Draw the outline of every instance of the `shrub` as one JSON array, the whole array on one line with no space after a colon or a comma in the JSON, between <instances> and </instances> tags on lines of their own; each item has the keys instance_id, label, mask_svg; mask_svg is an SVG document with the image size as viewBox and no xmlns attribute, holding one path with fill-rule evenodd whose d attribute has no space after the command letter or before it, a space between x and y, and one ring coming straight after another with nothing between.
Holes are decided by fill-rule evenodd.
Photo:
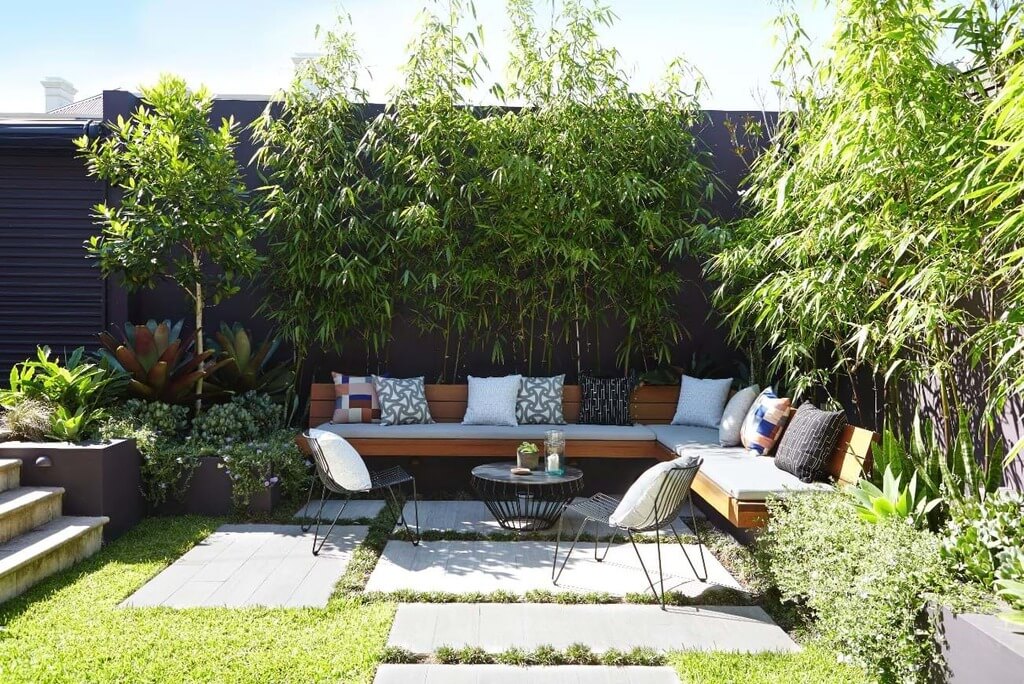
<instances>
[{"instance_id":1,"label":"shrub","mask_svg":"<svg viewBox=\"0 0 1024 684\"><path fill-rule=\"evenodd\" d=\"M279 483L283 491L294 494L309 485L309 474L306 459L295 443L293 431L280 430L269 435L247 442L236 442L226 447L221 453L223 465L231 478L233 495L236 505L243 506L256 494L266 487Z\"/></svg>"},{"instance_id":2,"label":"shrub","mask_svg":"<svg viewBox=\"0 0 1024 684\"><path fill-rule=\"evenodd\" d=\"M929 677L929 667L936 657L932 630L923 618L923 608L933 596L945 600L959 594L940 552L940 539L927 531L917 529L905 519L889 518L872 524L857 517L849 497L840 493L827 492L797 495L770 502L770 523L757 545L758 559L786 601L794 602L815 619L812 628L841 652L844 658L884 681L924 681Z\"/></svg>"},{"instance_id":3,"label":"shrub","mask_svg":"<svg viewBox=\"0 0 1024 684\"><path fill-rule=\"evenodd\" d=\"M194 419L190 439L204 452L216 455L218 451L236 442L244 442L254 439L258 433L256 421L251 413L240 403L230 402L208 407Z\"/></svg>"},{"instance_id":4,"label":"shrub","mask_svg":"<svg viewBox=\"0 0 1024 684\"><path fill-rule=\"evenodd\" d=\"M271 433L284 427L284 407L278 403L269 395L251 391L232 398L231 403L244 408L251 416L255 425L256 433L262 435Z\"/></svg>"},{"instance_id":5,"label":"shrub","mask_svg":"<svg viewBox=\"0 0 1024 684\"><path fill-rule=\"evenodd\" d=\"M979 501L969 500L953 509L942 547L942 552L959 576L990 588L997 579L1024 580L1024 494L1007 490L1001 490Z\"/></svg>"},{"instance_id":6,"label":"shrub","mask_svg":"<svg viewBox=\"0 0 1024 684\"><path fill-rule=\"evenodd\" d=\"M31 441L42 441L50 432L53 409L48 403L34 399L25 399L10 407L3 415L0 425L8 434L10 438Z\"/></svg>"}]
</instances>

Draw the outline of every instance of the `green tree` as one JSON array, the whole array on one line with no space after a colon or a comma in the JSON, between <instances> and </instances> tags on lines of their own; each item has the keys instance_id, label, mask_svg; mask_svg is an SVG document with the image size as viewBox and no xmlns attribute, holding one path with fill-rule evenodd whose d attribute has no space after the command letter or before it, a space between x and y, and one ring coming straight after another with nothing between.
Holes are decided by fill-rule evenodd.
<instances>
[{"instance_id":1,"label":"green tree","mask_svg":"<svg viewBox=\"0 0 1024 684\"><path fill-rule=\"evenodd\" d=\"M252 242L260 224L247 199L246 188L233 152L237 144L237 127L232 119L223 119L215 129L210 124L213 97L204 87L192 92L181 78L165 75L154 85L142 90L142 103L127 120L120 116L105 135L95 139L81 138L75 141L91 175L103 180L120 195L115 202L96 205L95 214L103 232L88 241L88 251L96 257L105 276L118 274L130 291L153 287L161 280L169 280L184 290L193 302L197 355L203 352L203 320L204 308L238 292L241 282L255 273L260 261ZM203 390L199 380L197 394Z\"/></svg>"}]
</instances>

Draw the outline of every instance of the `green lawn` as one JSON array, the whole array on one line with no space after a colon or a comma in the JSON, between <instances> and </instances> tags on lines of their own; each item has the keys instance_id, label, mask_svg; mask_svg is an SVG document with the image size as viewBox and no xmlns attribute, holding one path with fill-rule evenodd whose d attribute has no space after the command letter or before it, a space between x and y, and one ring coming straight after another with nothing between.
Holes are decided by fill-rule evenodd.
<instances>
[{"instance_id":1,"label":"green lawn","mask_svg":"<svg viewBox=\"0 0 1024 684\"><path fill-rule=\"evenodd\" d=\"M0 608L0 682L172 682L195 681L308 682L315 681L370 682L383 651L395 608L394 603L378 601L363 603L337 592L325 609L118 609L117 604L223 522L209 517L150 518L90 559L46 581ZM797 655L674 654L669 658L685 683L720 682L864 682L855 670L836 664L834 654L813 647Z\"/></svg>"}]
</instances>

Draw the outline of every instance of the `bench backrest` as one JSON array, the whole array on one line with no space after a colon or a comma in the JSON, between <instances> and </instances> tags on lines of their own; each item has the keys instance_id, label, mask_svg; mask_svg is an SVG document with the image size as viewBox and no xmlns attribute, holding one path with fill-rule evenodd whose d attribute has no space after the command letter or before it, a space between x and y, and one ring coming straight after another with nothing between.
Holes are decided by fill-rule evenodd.
<instances>
[{"instance_id":1,"label":"bench backrest","mask_svg":"<svg viewBox=\"0 0 1024 684\"><path fill-rule=\"evenodd\" d=\"M842 435L828 467L829 474L841 483L854 484L863 473L871 472L871 446L878 436L871 431L848 424ZM631 414L635 421L648 424L669 424L674 415L679 395L679 386L642 386L636 389L631 400ZM460 422L467 409L468 385L426 384L425 391L432 418L438 422ZM315 427L331 420L335 402L335 391L333 383L314 383L311 387L309 426ZM572 423L577 421L580 409L581 393L579 385L565 385L563 393L563 410L566 421Z\"/></svg>"}]
</instances>

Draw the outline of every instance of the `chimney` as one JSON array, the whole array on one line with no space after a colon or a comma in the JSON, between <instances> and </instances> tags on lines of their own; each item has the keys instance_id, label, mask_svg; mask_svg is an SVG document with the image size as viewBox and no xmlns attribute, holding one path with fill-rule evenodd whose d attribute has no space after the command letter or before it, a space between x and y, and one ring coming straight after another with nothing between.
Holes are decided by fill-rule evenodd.
<instances>
[{"instance_id":1,"label":"chimney","mask_svg":"<svg viewBox=\"0 0 1024 684\"><path fill-rule=\"evenodd\" d=\"M40 81L44 88L45 96L45 111L49 112L72 103L77 91L70 82L65 79L58 77L48 77Z\"/></svg>"}]
</instances>

